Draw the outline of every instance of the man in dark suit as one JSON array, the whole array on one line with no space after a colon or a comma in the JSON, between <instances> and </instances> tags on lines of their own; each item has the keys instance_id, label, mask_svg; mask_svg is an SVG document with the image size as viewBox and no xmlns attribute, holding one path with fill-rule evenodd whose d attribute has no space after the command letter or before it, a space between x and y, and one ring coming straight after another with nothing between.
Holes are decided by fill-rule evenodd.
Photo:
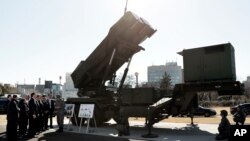
<instances>
[{"instance_id":1,"label":"man in dark suit","mask_svg":"<svg viewBox=\"0 0 250 141\"><path fill-rule=\"evenodd\" d=\"M53 128L53 122L52 118L53 120L53 115L55 107L54 108L55 103L54 105L54 100L52 99L52 95L49 95L49 114L50 124L50 128Z\"/></svg>"},{"instance_id":2,"label":"man in dark suit","mask_svg":"<svg viewBox=\"0 0 250 141\"><path fill-rule=\"evenodd\" d=\"M18 114L20 110L18 106L17 97L17 95L13 95L13 97L9 103L8 105L7 114L7 139L10 141L17 141L17 134L18 118Z\"/></svg>"},{"instance_id":3,"label":"man in dark suit","mask_svg":"<svg viewBox=\"0 0 250 141\"><path fill-rule=\"evenodd\" d=\"M47 130L48 128L48 124L49 110L49 100L48 100L46 95L44 95L42 96L43 108L44 113L43 126L44 130Z\"/></svg>"},{"instance_id":4,"label":"man in dark suit","mask_svg":"<svg viewBox=\"0 0 250 141\"><path fill-rule=\"evenodd\" d=\"M237 107L237 111L233 116L234 118L233 119L236 123L236 125L244 125L246 119L246 115L244 111L243 113L243 110L239 107Z\"/></svg>"},{"instance_id":5,"label":"man in dark suit","mask_svg":"<svg viewBox=\"0 0 250 141\"><path fill-rule=\"evenodd\" d=\"M35 93L31 93L31 97L28 104L29 108L29 125L28 136L30 137L34 137L34 134L35 136L37 130L36 129L36 123L37 125L36 120L36 119L38 115L37 107L36 105L36 101L35 99L36 95Z\"/></svg>"},{"instance_id":6,"label":"man in dark suit","mask_svg":"<svg viewBox=\"0 0 250 141\"><path fill-rule=\"evenodd\" d=\"M29 110L28 105L28 95L23 95L23 98L19 100L19 101L18 105L20 109L19 120L19 135L22 139L24 137L27 131L28 121L28 114Z\"/></svg>"},{"instance_id":7,"label":"man in dark suit","mask_svg":"<svg viewBox=\"0 0 250 141\"><path fill-rule=\"evenodd\" d=\"M44 116L43 105L41 97L42 99L42 97L39 93L36 98L36 104L38 112L37 123L37 129L36 127L37 131L38 132L39 132L43 131L43 122Z\"/></svg>"},{"instance_id":8,"label":"man in dark suit","mask_svg":"<svg viewBox=\"0 0 250 141\"><path fill-rule=\"evenodd\" d=\"M10 102L12 98L13 97L9 94L7 97L7 98L6 102L4 106L5 110L6 115L7 113L8 105Z\"/></svg>"}]
</instances>

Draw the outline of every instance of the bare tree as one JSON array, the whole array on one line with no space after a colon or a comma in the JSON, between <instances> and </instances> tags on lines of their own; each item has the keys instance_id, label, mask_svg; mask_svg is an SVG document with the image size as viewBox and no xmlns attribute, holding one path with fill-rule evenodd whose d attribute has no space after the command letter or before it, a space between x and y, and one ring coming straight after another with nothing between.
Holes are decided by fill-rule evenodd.
<instances>
[{"instance_id":1,"label":"bare tree","mask_svg":"<svg viewBox=\"0 0 250 141\"><path fill-rule=\"evenodd\" d=\"M9 92L8 90L4 85L0 84L0 90L1 88L0 93L1 91L0 95L3 95Z\"/></svg>"},{"instance_id":2,"label":"bare tree","mask_svg":"<svg viewBox=\"0 0 250 141\"><path fill-rule=\"evenodd\" d=\"M170 75L169 75L165 72L162 79L161 78L160 84L160 88L163 89L167 89L168 90L172 88L171 82L171 78Z\"/></svg>"},{"instance_id":3,"label":"bare tree","mask_svg":"<svg viewBox=\"0 0 250 141\"><path fill-rule=\"evenodd\" d=\"M0 85L0 96L4 95L3 94L3 91L1 83Z\"/></svg>"},{"instance_id":4,"label":"bare tree","mask_svg":"<svg viewBox=\"0 0 250 141\"><path fill-rule=\"evenodd\" d=\"M17 93L17 88L12 86L9 86L5 85L7 86L0 84L0 95L2 95L12 93Z\"/></svg>"},{"instance_id":5,"label":"bare tree","mask_svg":"<svg viewBox=\"0 0 250 141\"><path fill-rule=\"evenodd\" d=\"M133 85L135 84L135 80L134 75L130 74L128 75L127 76L124 83L124 87L134 86ZM121 73L115 78L117 79L115 79L118 84L119 87L120 83L120 82L122 78L123 74Z\"/></svg>"},{"instance_id":6,"label":"bare tree","mask_svg":"<svg viewBox=\"0 0 250 141\"><path fill-rule=\"evenodd\" d=\"M158 81L149 82L145 82L141 84L141 87L153 87L159 89L161 89L172 90L171 79L170 75L169 75L165 72L161 79Z\"/></svg>"}]
</instances>

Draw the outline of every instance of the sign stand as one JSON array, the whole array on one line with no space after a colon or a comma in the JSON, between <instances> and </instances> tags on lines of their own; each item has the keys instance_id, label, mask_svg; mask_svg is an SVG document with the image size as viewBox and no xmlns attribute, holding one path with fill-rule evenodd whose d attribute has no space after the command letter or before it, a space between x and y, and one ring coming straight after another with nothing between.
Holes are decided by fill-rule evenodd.
<instances>
[{"instance_id":1,"label":"sign stand","mask_svg":"<svg viewBox=\"0 0 250 141\"><path fill-rule=\"evenodd\" d=\"M95 117L95 114L94 116L94 120L95 128L97 128Z\"/></svg>"},{"instance_id":2,"label":"sign stand","mask_svg":"<svg viewBox=\"0 0 250 141\"><path fill-rule=\"evenodd\" d=\"M89 133L89 127L90 119L93 118L94 112L94 104L81 104L80 107L78 116L79 118L80 116L81 120L79 128L79 132L80 132L82 124L82 119L85 118L87 119L87 124L86 133ZM94 122L96 127L96 125L95 118L94 116Z\"/></svg>"},{"instance_id":3,"label":"sign stand","mask_svg":"<svg viewBox=\"0 0 250 141\"><path fill-rule=\"evenodd\" d=\"M74 118L77 127L78 126L78 123L76 118L75 111L73 111L73 116L72 117L68 117L69 118L68 126L67 129L69 129L70 131L69 126L70 126L70 122L72 124L71 118L74 117ZM74 116L75 115L75 116ZM73 120L73 119L72 119ZM72 129L71 129L72 130Z\"/></svg>"},{"instance_id":4,"label":"sign stand","mask_svg":"<svg viewBox=\"0 0 250 141\"><path fill-rule=\"evenodd\" d=\"M84 118L81 118L79 127L79 131L80 133L82 123L82 119Z\"/></svg>"},{"instance_id":5,"label":"sign stand","mask_svg":"<svg viewBox=\"0 0 250 141\"><path fill-rule=\"evenodd\" d=\"M78 126L77 118L74 110L74 113L75 117L74 115L76 126Z\"/></svg>"},{"instance_id":6,"label":"sign stand","mask_svg":"<svg viewBox=\"0 0 250 141\"><path fill-rule=\"evenodd\" d=\"M87 119L87 124L86 133L90 132L94 132L96 130L91 130L93 131L89 130L89 128L90 118ZM95 128L97 128L95 117L95 115L93 115L94 127Z\"/></svg>"},{"instance_id":7,"label":"sign stand","mask_svg":"<svg viewBox=\"0 0 250 141\"><path fill-rule=\"evenodd\" d=\"M87 124L86 133L90 132L89 131L89 126L90 118L87 119Z\"/></svg>"},{"instance_id":8,"label":"sign stand","mask_svg":"<svg viewBox=\"0 0 250 141\"><path fill-rule=\"evenodd\" d=\"M75 109L74 111L75 105L76 104L65 104L65 109L64 107L65 111L65 115L68 119L69 117L69 122L67 128L68 130L69 128L69 126L71 122L72 124L71 119L75 114ZM76 115L75 117L75 121L77 124L76 119Z\"/></svg>"}]
</instances>

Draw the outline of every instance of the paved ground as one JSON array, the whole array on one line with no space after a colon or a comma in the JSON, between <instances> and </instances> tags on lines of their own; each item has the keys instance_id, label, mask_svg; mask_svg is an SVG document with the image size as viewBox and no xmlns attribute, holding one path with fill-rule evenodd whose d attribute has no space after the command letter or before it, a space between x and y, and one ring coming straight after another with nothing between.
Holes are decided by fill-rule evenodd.
<instances>
[{"instance_id":1,"label":"paved ground","mask_svg":"<svg viewBox=\"0 0 250 141\"><path fill-rule=\"evenodd\" d=\"M152 138L150 139L146 138L142 138L141 135L147 134L147 130L143 127L145 122L141 121L130 121L131 128L130 129L131 136L124 136L121 138L118 137L117 132L114 125L112 121L111 121L109 126L101 127L96 128L92 127L89 128L90 133L86 133L86 126L79 127L68 124L69 122L67 118L65 121L64 133L56 133L55 131L57 128L55 123L54 129L47 130L47 131L39 134L37 138L24 139L30 141L57 141L55 140L72 141L85 140L92 141L90 140L97 141L101 140L104 141L134 141L138 140L167 141L213 141L217 128L217 124L200 124L196 126L191 126L187 124L183 123L168 123L164 122L155 124L154 128L152 131L153 134L157 134L159 136L156 138ZM0 133L0 141L5 141L5 134L4 132L6 125L0 125L1 132Z\"/></svg>"},{"instance_id":2,"label":"paved ground","mask_svg":"<svg viewBox=\"0 0 250 141\"><path fill-rule=\"evenodd\" d=\"M54 128L47 131L39 134L38 137L30 139L24 139L30 141L54 141L58 140L63 141L77 141L81 140L96 141L135 141L139 140L146 141L144 140L161 141L214 141L215 134L217 133L217 129L218 125L216 124L199 124L196 126L191 126L186 123L174 123L162 122L155 124L153 130L152 128L152 133L158 135L158 137L149 139L150 138L144 138L140 136L146 134L147 134L147 129L144 128L144 121L140 120L134 120L129 122L131 126L130 130L131 136L124 136L121 138L118 137L113 120L109 122L109 126L100 127L96 128L93 127L89 128L90 133L86 133L86 127L85 125L81 127L73 126L69 123L68 119L65 119L65 126L64 133L56 133L55 130L57 129L55 120L54 123ZM0 124L0 141L5 141L5 133L6 125Z\"/></svg>"},{"instance_id":3,"label":"paved ground","mask_svg":"<svg viewBox=\"0 0 250 141\"><path fill-rule=\"evenodd\" d=\"M148 132L146 128L144 128L144 122L140 121L130 121L130 125L131 125L130 131L131 135L129 136L125 136L122 138L141 140L166 141L196 141L194 140L201 141L213 141L216 133L217 133L217 125L215 124L200 124L196 126L190 126L189 124L183 123L159 123L155 124L154 129L152 129L152 133L158 135L158 137L149 139L141 137L141 135L147 134ZM115 125L109 125L111 126L95 128L90 128L91 134L99 135L104 136L109 136L117 137L117 132L115 128ZM79 134L79 129L80 129L80 133L82 133L86 132L86 127L82 127L81 129L77 127L69 126L68 129L71 132L78 132Z\"/></svg>"},{"instance_id":4,"label":"paved ground","mask_svg":"<svg viewBox=\"0 0 250 141\"><path fill-rule=\"evenodd\" d=\"M129 136L118 137L113 120L109 122L109 126L100 127L96 128L91 127L89 130L91 132L86 134L86 128L85 124L83 127L72 126L67 118L65 118L65 126L64 133L57 133L55 132L57 128L56 123L56 119L54 118L54 128L47 131L39 134L36 138L28 139L24 140L33 141L77 141L81 140L94 141L143 141L147 140L156 141L214 141L215 135L217 132L217 128L221 118L218 114L213 117L206 118L202 117L194 118L194 122L199 125L195 126L191 126L186 123L190 123L190 118L175 118L171 117L159 123L155 124L153 130L152 128L152 133L158 135L158 137L149 139L150 138L142 138L141 135L147 134L147 129L144 128L144 120L139 118L136 120L133 118L131 118L130 123L131 126L130 131L131 135ZM6 123L6 115L0 115L0 141L6 141L5 137ZM231 124L235 124L232 120L232 115L229 115L228 117L231 123ZM248 116L246 120L246 124L250 124L250 117ZM222 108L217 108L218 113ZM227 107L223 107L224 110ZM228 108L225 110L229 110Z\"/></svg>"}]
</instances>

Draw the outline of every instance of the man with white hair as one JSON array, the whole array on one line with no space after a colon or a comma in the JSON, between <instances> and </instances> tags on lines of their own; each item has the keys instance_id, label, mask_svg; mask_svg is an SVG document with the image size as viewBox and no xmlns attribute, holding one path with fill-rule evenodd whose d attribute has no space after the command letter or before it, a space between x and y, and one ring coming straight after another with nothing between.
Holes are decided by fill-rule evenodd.
<instances>
[{"instance_id":1,"label":"man with white hair","mask_svg":"<svg viewBox=\"0 0 250 141\"><path fill-rule=\"evenodd\" d=\"M63 123L64 119L64 112L65 102L62 100L60 95L56 95L55 109L57 114L57 121L59 128L57 131L58 132L63 132L63 127L64 121Z\"/></svg>"}]
</instances>

